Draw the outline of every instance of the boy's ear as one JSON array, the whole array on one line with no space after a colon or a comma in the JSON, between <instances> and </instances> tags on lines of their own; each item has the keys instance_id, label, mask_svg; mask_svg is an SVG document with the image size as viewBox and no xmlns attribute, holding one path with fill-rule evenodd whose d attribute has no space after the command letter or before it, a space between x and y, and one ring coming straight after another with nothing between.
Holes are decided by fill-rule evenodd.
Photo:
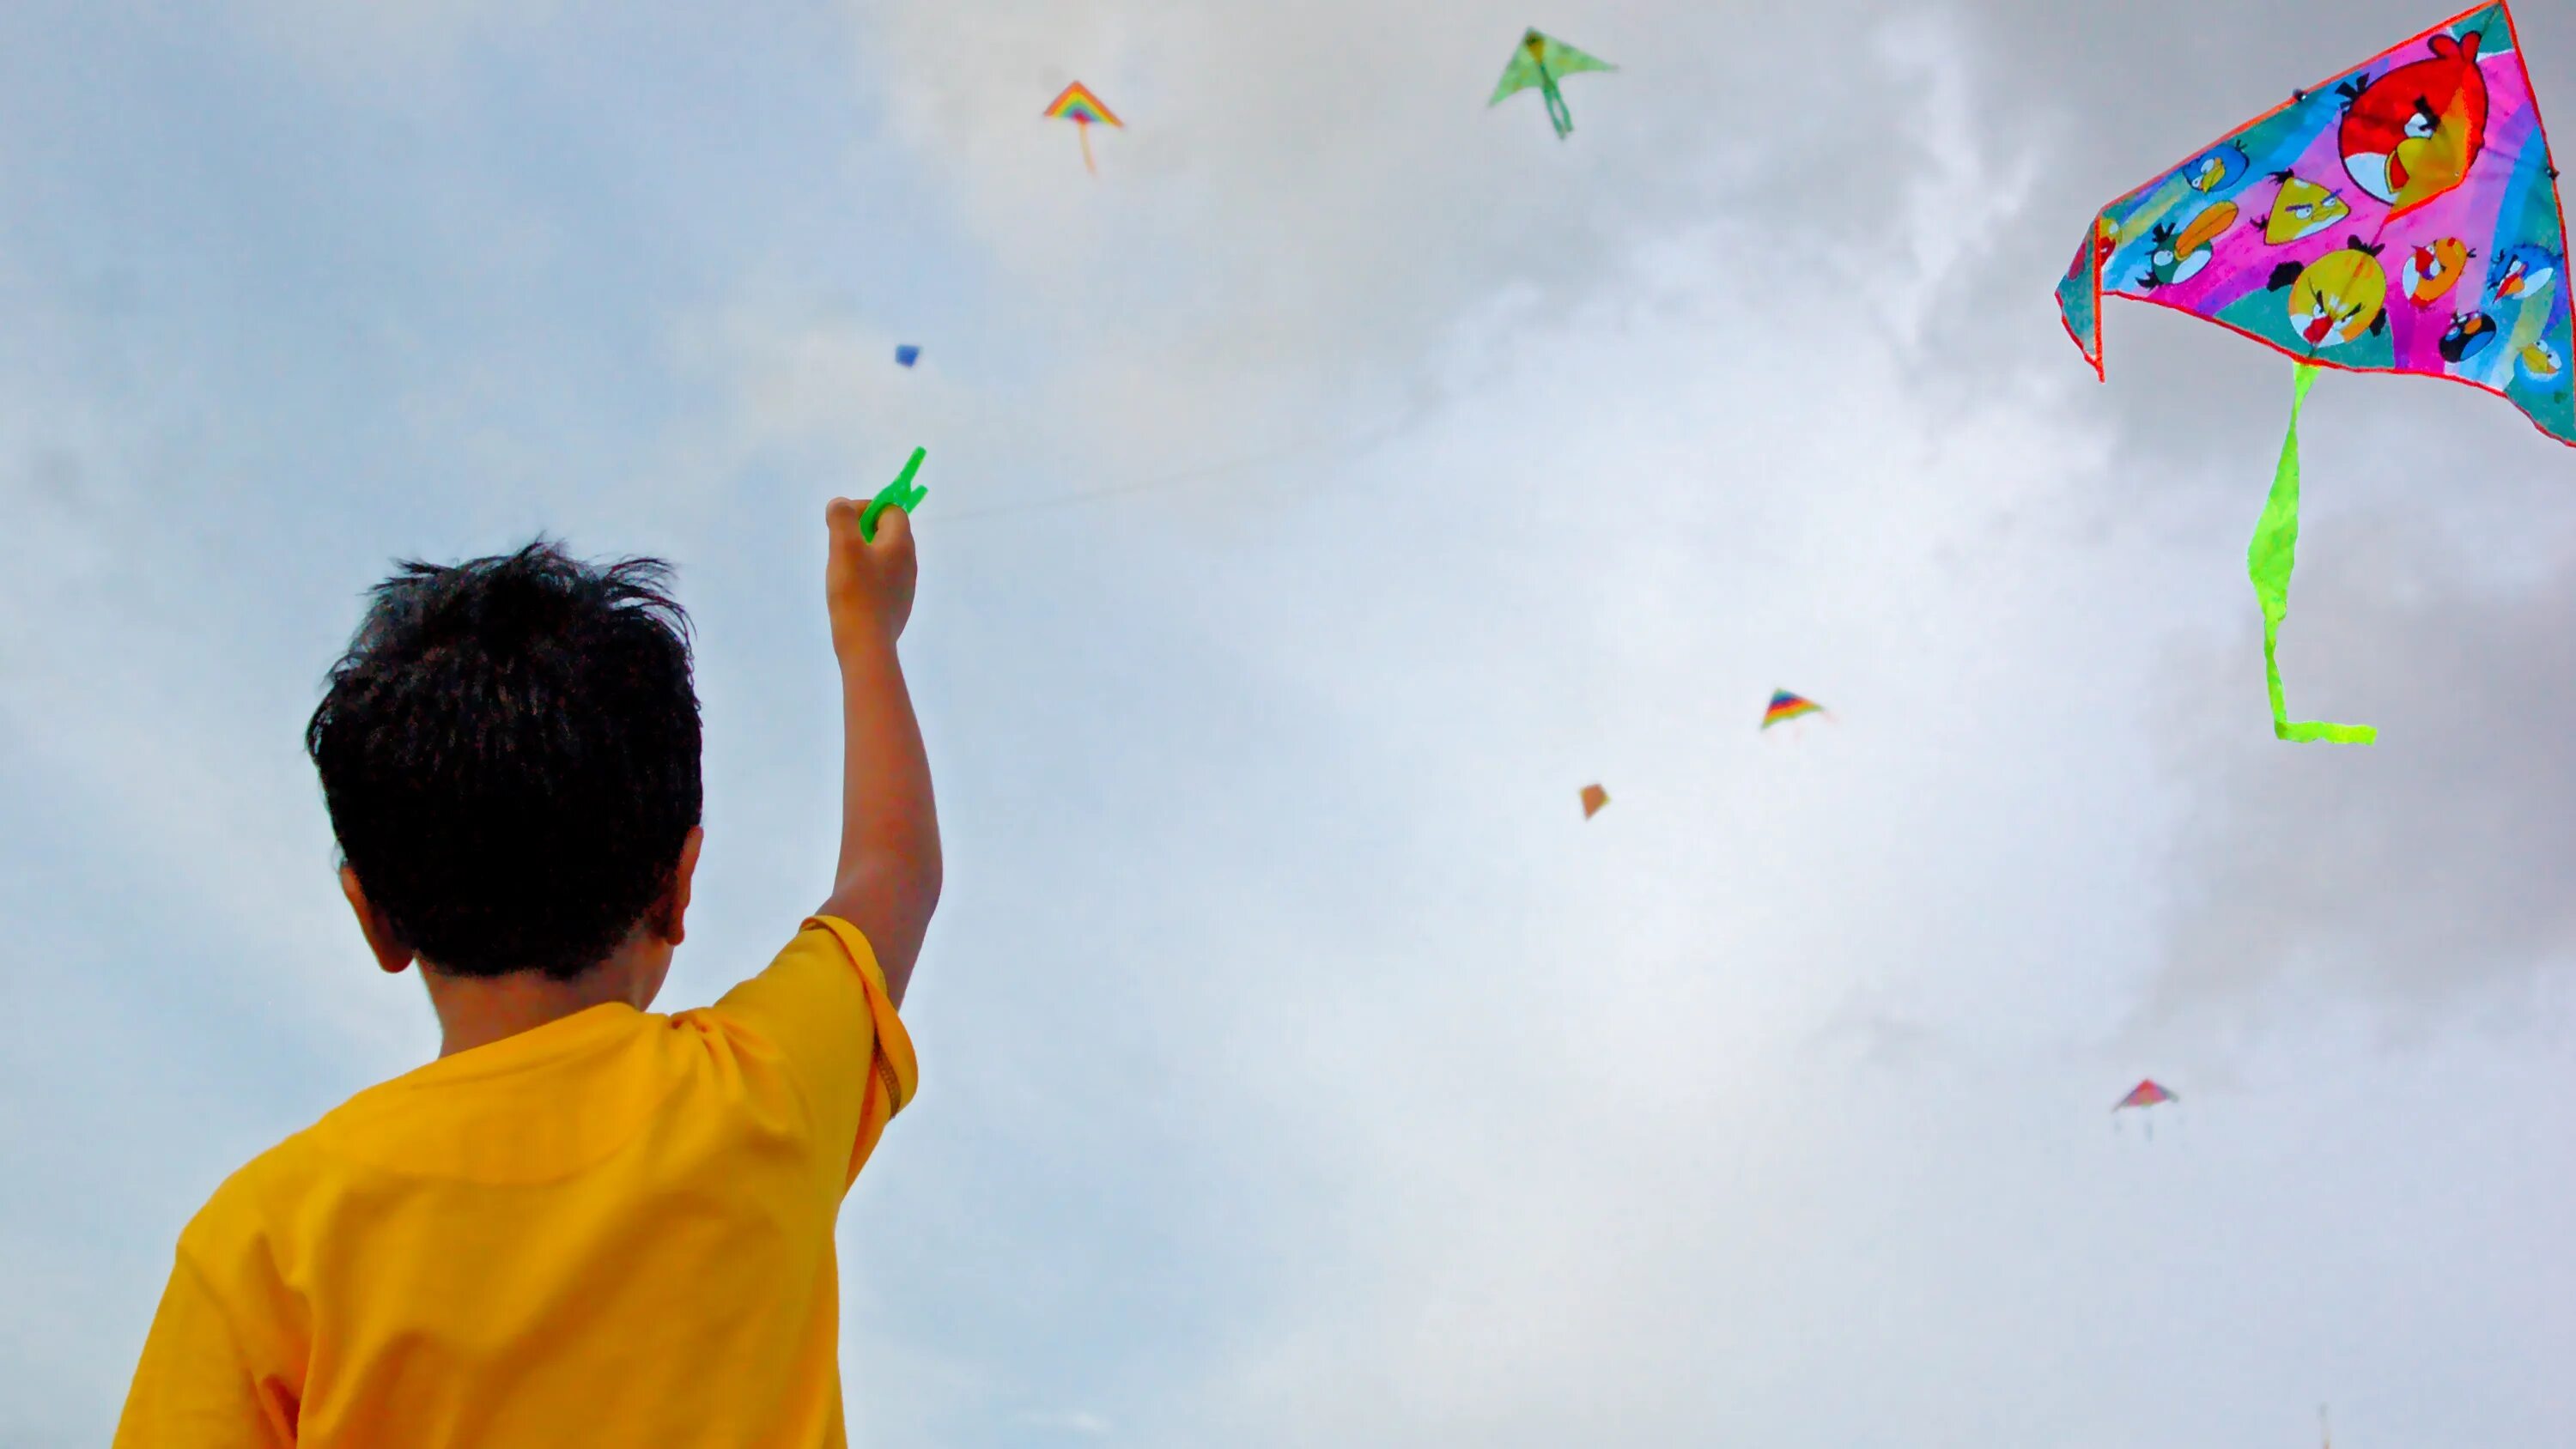
<instances>
[{"instance_id":1,"label":"boy's ear","mask_svg":"<svg viewBox=\"0 0 2576 1449\"><path fill-rule=\"evenodd\" d=\"M344 865L339 872L341 887L371 951L384 971L397 974L409 968L415 960L415 953L399 942L382 916L370 903L354 870Z\"/></svg>"},{"instance_id":2,"label":"boy's ear","mask_svg":"<svg viewBox=\"0 0 2576 1449\"><path fill-rule=\"evenodd\" d=\"M694 871L699 859L704 834L703 827L692 827L685 837L681 851L672 873L669 890L652 917L655 932L668 945L676 946L685 939L685 914L690 901Z\"/></svg>"}]
</instances>

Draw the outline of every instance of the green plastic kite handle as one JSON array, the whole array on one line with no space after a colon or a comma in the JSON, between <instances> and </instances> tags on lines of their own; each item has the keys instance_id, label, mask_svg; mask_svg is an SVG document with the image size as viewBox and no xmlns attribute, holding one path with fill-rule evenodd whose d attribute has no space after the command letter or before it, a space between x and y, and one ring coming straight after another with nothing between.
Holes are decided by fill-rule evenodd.
<instances>
[{"instance_id":1,"label":"green plastic kite handle","mask_svg":"<svg viewBox=\"0 0 2576 1449\"><path fill-rule=\"evenodd\" d=\"M873 544L878 516L889 507L900 508L908 514L917 511L919 505L926 496L926 487L916 486L913 480L926 458L926 448L916 447L900 474L874 497L862 514L861 529L863 540Z\"/></svg>"},{"instance_id":2,"label":"green plastic kite handle","mask_svg":"<svg viewBox=\"0 0 2576 1449\"><path fill-rule=\"evenodd\" d=\"M2319 369L2303 361L2297 369L2291 418L2276 476L2247 554L2249 574L2265 617L2264 646L2269 699L2276 737L2286 742L2375 743L2377 733L2373 727L2316 722L2292 722L2288 717L2277 659L2279 631L2285 619L2298 534L2301 475L2298 428L2304 406Z\"/></svg>"}]
</instances>

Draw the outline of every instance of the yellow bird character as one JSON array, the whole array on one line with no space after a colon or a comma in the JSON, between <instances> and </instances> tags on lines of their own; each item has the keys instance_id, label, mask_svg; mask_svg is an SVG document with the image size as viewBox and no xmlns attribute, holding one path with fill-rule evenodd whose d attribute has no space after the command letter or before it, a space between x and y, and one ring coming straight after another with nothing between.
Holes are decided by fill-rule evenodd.
<instances>
[{"instance_id":1,"label":"yellow bird character","mask_svg":"<svg viewBox=\"0 0 2576 1449\"><path fill-rule=\"evenodd\" d=\"M2272 213L2257 222L2265 228L2266 240L2274 246L2290 245L2339 224L2350 216L2350 208L2337 192L2285 170L2274 174L2279 190Z\"/></svg>"},{"instance_id":2,"label":"yellow bird character","mask_svg":"<svg viewBox=\"0 0 2576 1449\"><path fill-rule=\"evenodd\" d=\"M2312 351L2347 344L2385 329L2389 278L2379 259L2381 245L2364 243L2356 236L2347 247L2303 266L2295 261L2282 264L2270 278L2270 290L2289 290L2288 315L2294 328Z\"/></svg>"}]
</instances>

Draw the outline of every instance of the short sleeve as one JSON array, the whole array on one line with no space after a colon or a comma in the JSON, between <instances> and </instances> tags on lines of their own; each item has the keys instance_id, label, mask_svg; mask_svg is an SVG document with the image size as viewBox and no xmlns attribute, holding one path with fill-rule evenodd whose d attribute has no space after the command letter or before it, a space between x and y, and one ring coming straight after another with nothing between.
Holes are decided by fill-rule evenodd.
<instances>
[{"instance_id":1,"label":"short sleeve","mask_svg":"<svg viewBox=\"0 0 2576 1449\"><path fill-rule=\"evenodd\" d=\"M840 1171L843 1190L854 1179L893 1116L911 1101L919 1084L912 1042L894 1008L872 948L858 928L836 917L809 917L798 934L760 974L738 985L710 1008L711 1013L765 1041L784 1063L816 1119L819 1143Z\"/></svg>"},{"instance_id":2,"label":"short sleeve","mask_svg":"<svg viewBox=\"0 0 2576 1449\"><path fill-rule=\"evenodd\" d=\"M276 1377L253 1369L210 1282L182 1249L158 1308L113 1441L114 1449L145 1449L149 1446L186 1445L212 1449L287 1449L295 1443L296 1405L293 1395Z\"/></svg>"}]
</instances>

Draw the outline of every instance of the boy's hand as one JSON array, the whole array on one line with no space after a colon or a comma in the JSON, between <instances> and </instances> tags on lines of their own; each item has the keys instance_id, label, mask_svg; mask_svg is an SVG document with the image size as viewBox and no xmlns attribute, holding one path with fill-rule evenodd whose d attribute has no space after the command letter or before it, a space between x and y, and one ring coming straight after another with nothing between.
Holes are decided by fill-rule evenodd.
<instances>
[{"instance_id":1,"label":"boy's hand","mask_svg":"<svg viewBox=\"0 0 2576 1449\"><path fill-rule=\"evenodd\" d=\"M835 653L847 656L853 648L894 643L906 625L915 593L917 561L908 513L896 506L880 513L873 544L862 537L861 524L865 503L837 497L826 507L830 546L826 577L826 591Z\"/></svg>"}]
</instances>

